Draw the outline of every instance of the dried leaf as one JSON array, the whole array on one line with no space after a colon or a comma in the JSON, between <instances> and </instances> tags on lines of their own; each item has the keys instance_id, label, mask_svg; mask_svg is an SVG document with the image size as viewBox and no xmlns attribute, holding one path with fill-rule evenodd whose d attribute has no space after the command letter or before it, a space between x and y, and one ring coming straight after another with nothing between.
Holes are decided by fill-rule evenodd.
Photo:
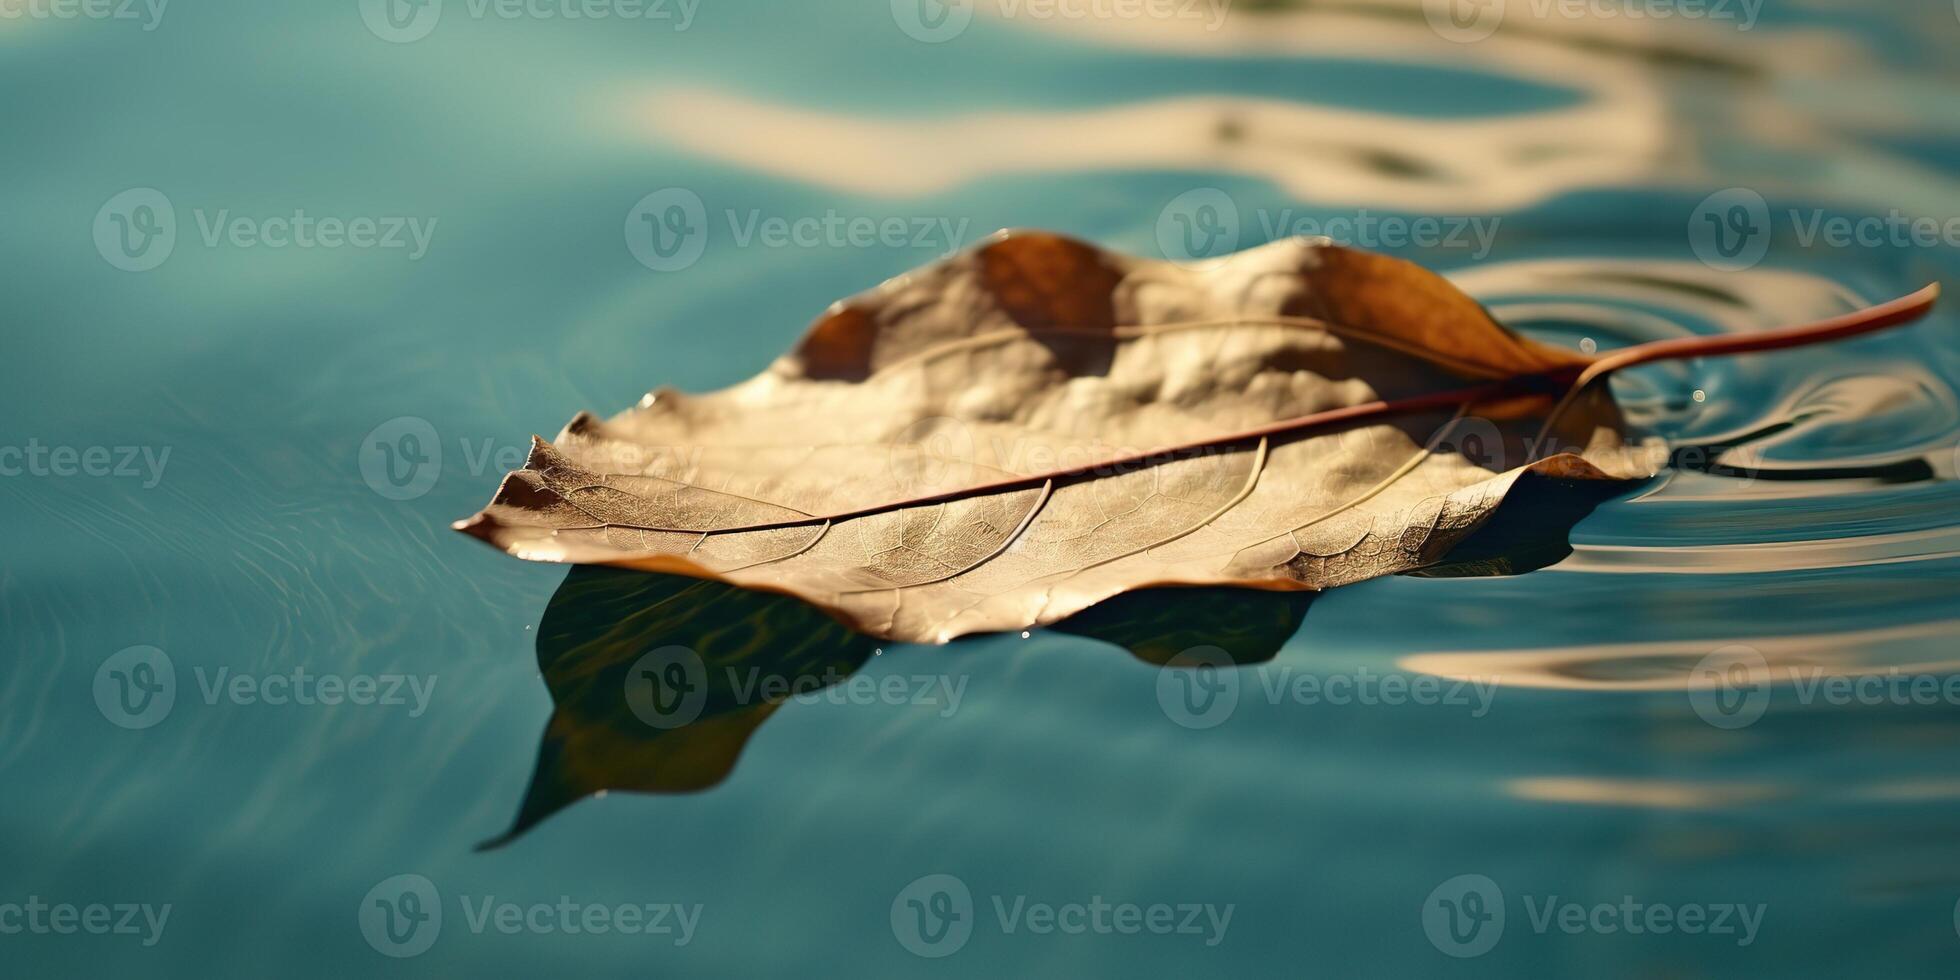
<instances>
[{"instance_id":1,"label":"dried leaf","mask_svg":"<svg viewBox=\"0 0 1960 980\"><path fill-rule=\"evenodd\" d=\"M1651 473L1651 459L1624 446L1619 415L1601 385L1559 409L1549 433L1559 454L1533 451L1557 396L1593 359L1514 335L1443 279L1404 261L1307 240L1287 240L1223 259L1185 265L1120 256L1056 235L1015 232L832 307L791 352L752 380L703 396L660 390L611 420L580 414L551 445L537 439L525 468L508 476L488 508L456 526L520 558L666 571L801 597L863 632L897 640L941 642L964 634L1052 624L1107 598L1151 584L1317 590L1432 565L1491 516L1520 478L1629 479Z\"/></svg>"}]
</instances>

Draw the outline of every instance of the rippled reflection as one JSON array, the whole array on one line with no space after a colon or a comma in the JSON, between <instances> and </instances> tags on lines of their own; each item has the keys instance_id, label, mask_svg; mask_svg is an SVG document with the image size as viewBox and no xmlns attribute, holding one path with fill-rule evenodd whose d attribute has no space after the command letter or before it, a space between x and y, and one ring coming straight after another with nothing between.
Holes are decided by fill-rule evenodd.
<instances>
[{"instance_id":1,"label":"rippled reflection","mask_svg":"<svg viewBox=\"0 0 1960 980\"><path fill-rule=\"evenodd\" d=\"M1455 679L1499 677L1508 686L1594 691L1661 691L1711 687L1723 682L1717 675L1698 673L1694 667L1723 645L1740 644L1760 654L1765 664L1751 681L1785 685L1814 678L1907 675L1944 675L1960 673L1960 657L1928 656L1928 650L1946 647L1960 632L1960 619L1945 619L1928 623L1835 633L1794 635L1745 635L1716 641L1702 640L1643 643L1607 643L1583 646L1413 654L1397 661L1402 669Z\"/></svg>"},{"instance_id":2,"label":"rippled reflection","mask_svg":"<svg viewBox=\"0 0 1960 980\"><path fill-rule=\"evenodd\" d=\"M852 631L801 600L703 580L581 565L569 573L545 610L537 641L539 665L555 706L542 738L535 771L512 828L483 846L499 847L580 798L615 789L649 793L684 793L708 789L729 778L747 741L766 720L786 705L845 681L881 650L881 641ZM1270 593L1231 589L1164 589L1133 593L1101 604L1055 628L1122 646L1144 662L1162 665L1191 646L1218 647L1239 664L1264 663L1294 633L1312 600L1311 593Z\"/></svg>"}]
</instances>

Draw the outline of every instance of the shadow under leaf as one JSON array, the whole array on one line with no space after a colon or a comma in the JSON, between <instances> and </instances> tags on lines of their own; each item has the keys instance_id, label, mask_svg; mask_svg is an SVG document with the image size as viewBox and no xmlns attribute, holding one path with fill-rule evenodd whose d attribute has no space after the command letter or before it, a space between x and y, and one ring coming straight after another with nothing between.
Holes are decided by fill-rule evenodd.
<instances>
[{"instance_id":1,"label":"shadow under leaf","mask_svg":"<svg viewBox=\"0 0 1960 980\"><path fill-rule=\"evenodd\" d=\"M1518 575L1555 564L1571 554L1570 531L1602 503L1628 492L1628 486L1597 481L1574 481L1526 475L1488 520L1452 549L1441 563L1403 573L1413 577L1450 578Z\"/></svg>"},{"instance_id":2,"label":"shadow under leaf","mask_svg":"<svg viewBox=\"0 0 1960 980\"><path fill-rule=\"evenodd\" d=\"M828 686L856 671L880 645L799 600L698 579L593 566L574 567L551 599L539 627L538 662L555 707L544 732L533 777L512 828L479 848L499 847L580 798L611 788L650 793L686 793L710 788L727 778L749 737L792 693ZM679 676L634 668L678 646L695 658L669 654L659 666L685 665Z\"/></svg>"},{"instance_id":3,"label":"shadow under leaf","mask_svg":"<svg viewBox=\"0 0 1960 980\"><path fill-rule=\"evenodd\" d=\"M799 599L690 578L597 566L574 566L551 599L539 626L536 656L555 708L543 734L531 782L510 828L478 849L501 847L578 800L608 790L663 794L694 793L717 785L731 774L748 740L773 713L793 698L843 682L864 665L884 642L853 630ZM1134 591L1111 598L1049 628L1115 644L1146 664L1215 667L1217 660L1241 666L1269 662L1300 627L1318 592L1271 592L1229 587L1167 587ZM1579 519L1624 487L1536 479L1525 481L1490 521L1453 550L1445 562L1415 574L1442 576L1517 574L1553 563L1569 553L1568 532ZM1195 648L1223 650L1200 662L1180 656Z\"/></svg>"},{"instance_id":4,"label":"shadow under leaf","mask_svg":"<svg viewBox=\"0 0 1960 980\"><path fill-rule=\"evenodd\" d=\"M1233 664L1242 666L1270 661L1297 631L1316 595L1316 591L1276 592L1227 587L1149 588L1117 595L1050 627L1057 631L1105 641L1125 649L1142 662L1163 667L1192 647L1208 646L1223 649Z\"/></svg>"}]
</instances>

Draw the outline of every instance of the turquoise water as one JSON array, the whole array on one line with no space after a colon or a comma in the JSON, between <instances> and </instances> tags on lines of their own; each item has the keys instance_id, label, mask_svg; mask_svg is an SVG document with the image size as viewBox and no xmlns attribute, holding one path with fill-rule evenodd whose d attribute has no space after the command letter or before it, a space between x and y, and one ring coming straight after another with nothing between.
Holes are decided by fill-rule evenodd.
<instances>
[{"instance_id":1,"label":"turquoise water","mask_svg":"<svg viewBox=\"0 0 1960 980\"><path fill-rule=\"evenodd\" d=\"M1631 414L1678 446L1744 444L1749 451L1601 502L1527 575L1385 578L1300 602L1156 596L1098 625L924 647L860 642L795 604L513 561L447 529L482 504L528 443L584 409L610 414L659 384L704 391L754 374L830 302L1005 226L1040 226L1155 255L1165 207L1195 188L1221 188L1240 212L1239 247L1288 219L1387 215L1502 220L1489 248L1358 241L1448 271L1507 320L1546 338L1605 347L1682 332L1770 328L1897 296L1960 267L1952 242L1801 245L1807 220L1960 216L1953 13L1945 4L1766 5L1754 26L1556 22L1526 48L1438 44L1416 13L1304 28L1244 4L1253 40L1191 29L1177 42L982 16L946 44L915 42L889 7L702 1L688 25L473 17L455 0L427 38L390 44L353 4L177 3L155 21L0 18L4 434L0 611L15 658L0 683L0 960L9 975L1228 975L1769 975L1929 973L1953 962L1960 883L1960 706L1944 693L1960 631L1955 314L1828 349L1650 369L1620 383ZM789 677L855 671L908 697L807 699L655 737L597 697L641 650L679 638ZM1776 666L1854 680L1901 675L1935 696L1838 700L1791 682L1710 707L1696 665L1738 644ZM959 226L923 244L741 246L724 214L795 219L835 212ZM701 259L679 272L650 271L622 238L634 202L669 186L697 194L712 220ZM1150 660L1196 641L1260 651L1222 724L1179 724L1177 681ZM1758 190L1776 227L1758 264L1729 273L1697 260L1697 220L1711 192ZM204 227L242 217L260 234L301 210L315 217L401 219L403 248L266 247ZM1042 932L1030 907L1189 905L1195 930ZM29 927L29 904L170 908L152 933ZM1202 96L1207 126L1163 125L1161 145L1105 138L1087 119ZM1435 678L1440 703L1330 703L1288 685L1371 682ZM443 918L399 944L373 931L377 912L407 913L399 874L426 877ZM154 188L174 212L174 248L118 254L158 225L104 205L129 188ZM664 933L570 932L560 900L576 911L657 905ZM276 703L299 668L391 703ZM725 140L757 105L820 122L758 147ZM1736 931L1626 930L1621 903L1722 920ZM1069 161L1044 168L993 156L1053 113L1085 114L1028 154ZM910 899L964 913L968 939L922 945ZM1488 144L1507 147L1506 179L1433 172ZM1443 148L1399 134L1544 118L1528 137L1452 130ZM372 445L442 452L398 486ZM830 162L868 145L888 169L841 184ZM1626 138L1571 177L1532 166ZM569 804L497 848L530 799ZM1342 110L1340 120L1268 121L1268 103ZM972 117L918 148L880 133ZM484 903L552 911L471 928ZM972 906L934 904L936 874L959 878ZM1593 129L1551 115L1610 104ZM1340 31L1390 31L1389 52ZM1560 70L1580 50L1597 72Z\"/></svg>"}]
</instances>

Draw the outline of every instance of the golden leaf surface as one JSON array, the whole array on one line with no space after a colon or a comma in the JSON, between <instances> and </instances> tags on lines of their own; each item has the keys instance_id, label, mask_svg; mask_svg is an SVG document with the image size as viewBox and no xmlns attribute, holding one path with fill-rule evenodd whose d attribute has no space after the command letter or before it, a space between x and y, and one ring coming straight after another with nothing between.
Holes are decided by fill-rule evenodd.
<instances>
[{"instance_id":1,"label":"golden leaf surface","mask_svg":"<svg viewBox=\"0 0 1960 980\"><path fill-rule=\"evenodd\" d=\"M1593 359L1513 334L1441 277L1400 260L1301 238L1189 265L1127 257L1048 233L1014 232L891 281L829 309L794 349L752 380L700 396L661 389L607 421L580 413L551 444L537 439L524 469L509 474L486 509L456 526L520 558L669 572L798 596L868 634L901 641L942 642L964 634L1048 625L1112 596L1150 585L1228 585L1277 590L1322 589L1432 565L1491 516L1520 478L1627 479L1649 475L1652 465L1624 445L1619 415L1602 385L1557 412L1549 455L1534 450L1560 387Z\"/></svg>"}]
</instances>

